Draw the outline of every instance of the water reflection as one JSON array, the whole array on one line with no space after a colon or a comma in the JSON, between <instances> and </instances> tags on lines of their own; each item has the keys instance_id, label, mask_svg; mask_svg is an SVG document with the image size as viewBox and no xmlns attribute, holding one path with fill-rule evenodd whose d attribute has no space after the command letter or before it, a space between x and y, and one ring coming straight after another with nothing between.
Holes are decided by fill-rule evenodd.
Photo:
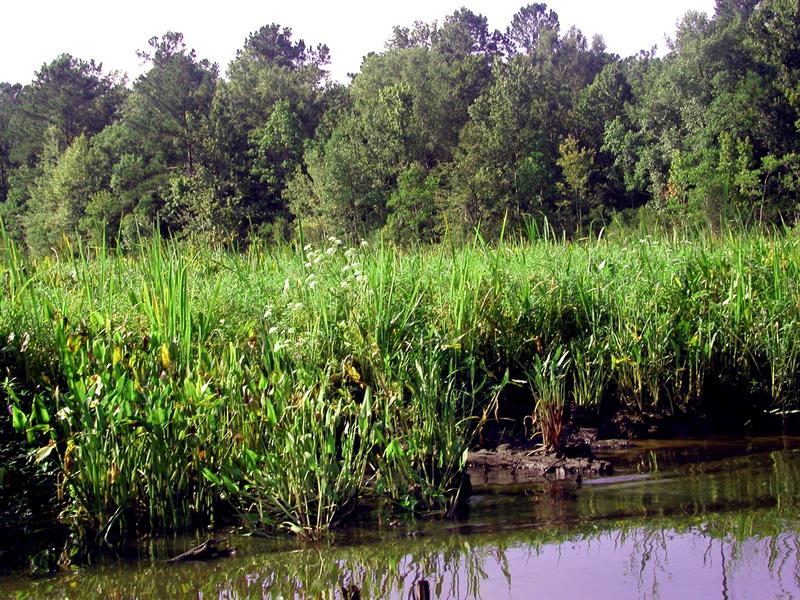
<instances>
[{"instance_id":1,"label":"water reflection","mask_svg":"<svg viewBox=\"0 0 800 600\"><path fill-rule=\"evenodd\" d=\"M208 563L170 565L154 561L96 567L48 580L0 579L0 596L83 598L344 598L344 589L357 585L363 598L408 598L417 581L428 580L434 598L785 598L800 597L800 451L789 449L722 458L701 464L689 462L660 469L644 478L607 479L584 483L556 482L508 495L486 490L472 499L470 520L465 524L434 522L376 533L363 531L327 547L301 547L247 538L236 539L239 557Z\"/></svg>"}]
</instances>

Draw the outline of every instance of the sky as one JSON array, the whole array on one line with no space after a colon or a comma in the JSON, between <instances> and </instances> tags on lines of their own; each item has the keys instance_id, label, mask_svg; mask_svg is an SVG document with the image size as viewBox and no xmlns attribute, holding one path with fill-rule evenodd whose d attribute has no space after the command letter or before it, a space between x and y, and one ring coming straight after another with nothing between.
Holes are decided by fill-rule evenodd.
<instances>
[{"instance_id":1,"label":"sky","mask_svg":"<svg viewBox=\"0 0 800 600\"><path fill-rule=\"evenodd\" d=\"M376 0L218 0L214 3L203 0L0 0L0 81L28 84L40 67L65 51L79 58L101 62L105 71L115 70L127 73L131 81L145 70L135 51L147 48L147 40L169 31L183 32L186 45L196 50L198 56L219 63L222 74L250 33L271 22L292 28L294 38L302 38L309 44L325 43L331 50L331 76L346 84L348 73L358 72L363 55L383 50L394 25L410 26L415 21L440 21L462 6L488 17L490 29L505 30L512 17L529 0L401 0L395 3ZM656 46L663 53L666 49L665 36L674 34L677 21L690 9L713 14L714 0L552 0L547 6L557 12L563 31L575 24L589 38L601 33L609 50L625 56Z\"/></svg>"}]
</instances>

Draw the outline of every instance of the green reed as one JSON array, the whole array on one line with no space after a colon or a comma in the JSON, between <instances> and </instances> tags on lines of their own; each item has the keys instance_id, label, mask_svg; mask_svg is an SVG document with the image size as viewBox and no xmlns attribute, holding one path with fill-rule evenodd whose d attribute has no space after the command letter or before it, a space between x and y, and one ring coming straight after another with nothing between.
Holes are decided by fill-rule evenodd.
<instances>
[{"instance_id":1,"label":"green reed","mask_svg":"<svg viewBox=\"0 0 800 600\"><path fill-rule=\"evenodd\" d=\"M12 441L35 460L52 462L59 473L62 519L107 536L152 529L177 529L242 514L258 525L289 529L312 538L342 520L363 502L385 497L398 510L445 510L460 491L465 452L481 424L506 412L535 418L537 437L555 449L572 405L603 414L620 409L631 413L704 414L715 403L746 411L795 409L800 359L800 254L796 232L789 230L775 234L752 233L714 237L702 234L565 242L549 236L532 241L423 248L407 254L383 243L351 247L333 238L311 247L250 248L244 253L153 238L128 255L106 247L76 249L31 263L3 236L0 318L7 418L18 431Z\"/></svg>"}]
</instances>

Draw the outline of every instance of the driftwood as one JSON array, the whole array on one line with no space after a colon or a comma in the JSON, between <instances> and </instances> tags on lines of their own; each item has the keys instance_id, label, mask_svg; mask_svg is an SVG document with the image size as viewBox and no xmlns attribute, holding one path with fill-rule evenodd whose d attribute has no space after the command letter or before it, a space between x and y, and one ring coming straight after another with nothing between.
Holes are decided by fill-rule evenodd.
<instances>
[{"instance_id":1,"label":"driftwood","mask_svg":"<svg viewBox=\"0 0 800 600\"><path fill-rule=\"evenodd\" d=\"M183 553L171 558L165 562L172 563L187 561L204 561L235 556L236 552L235 548L229 546L221 547L218 545L228 541L224 538L210 538L201 544Z\"/></svg>"}]
</instances>

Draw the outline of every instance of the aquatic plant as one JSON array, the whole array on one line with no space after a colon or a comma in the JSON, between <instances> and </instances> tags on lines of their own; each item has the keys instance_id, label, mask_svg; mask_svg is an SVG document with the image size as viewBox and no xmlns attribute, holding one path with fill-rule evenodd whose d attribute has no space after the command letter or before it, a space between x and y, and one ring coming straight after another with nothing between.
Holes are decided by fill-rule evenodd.
<instances>
[{"instance_id":1,"label":"aquatic plant","mask_svg":"<svg viewBox=\"0 0 800 600\"><path fill-rule=\"evenodd\" d=\"M0 264L0 334L5 382L2 440L58 472L63 519L109 538L139 530L176 529L242 514L261 526L284 527L312 537L341 521L364 500L387 497L396 510L446 510L459 492L465 452L478 429L494 418L527 415L535 420L534 434L545 446L556 447L570 405L589 413L750 415L763 410L787 411L796 408L800 290L798 236L788 229L779 233L693 234L606 240L602 236L567 244L554 238L421 248L409 253L381 243L350 245L331 237L323 247L252 247L242 252L151 238L129 252L78 246L32 262L4 236Z\"/></svg>"}]
</instances>

